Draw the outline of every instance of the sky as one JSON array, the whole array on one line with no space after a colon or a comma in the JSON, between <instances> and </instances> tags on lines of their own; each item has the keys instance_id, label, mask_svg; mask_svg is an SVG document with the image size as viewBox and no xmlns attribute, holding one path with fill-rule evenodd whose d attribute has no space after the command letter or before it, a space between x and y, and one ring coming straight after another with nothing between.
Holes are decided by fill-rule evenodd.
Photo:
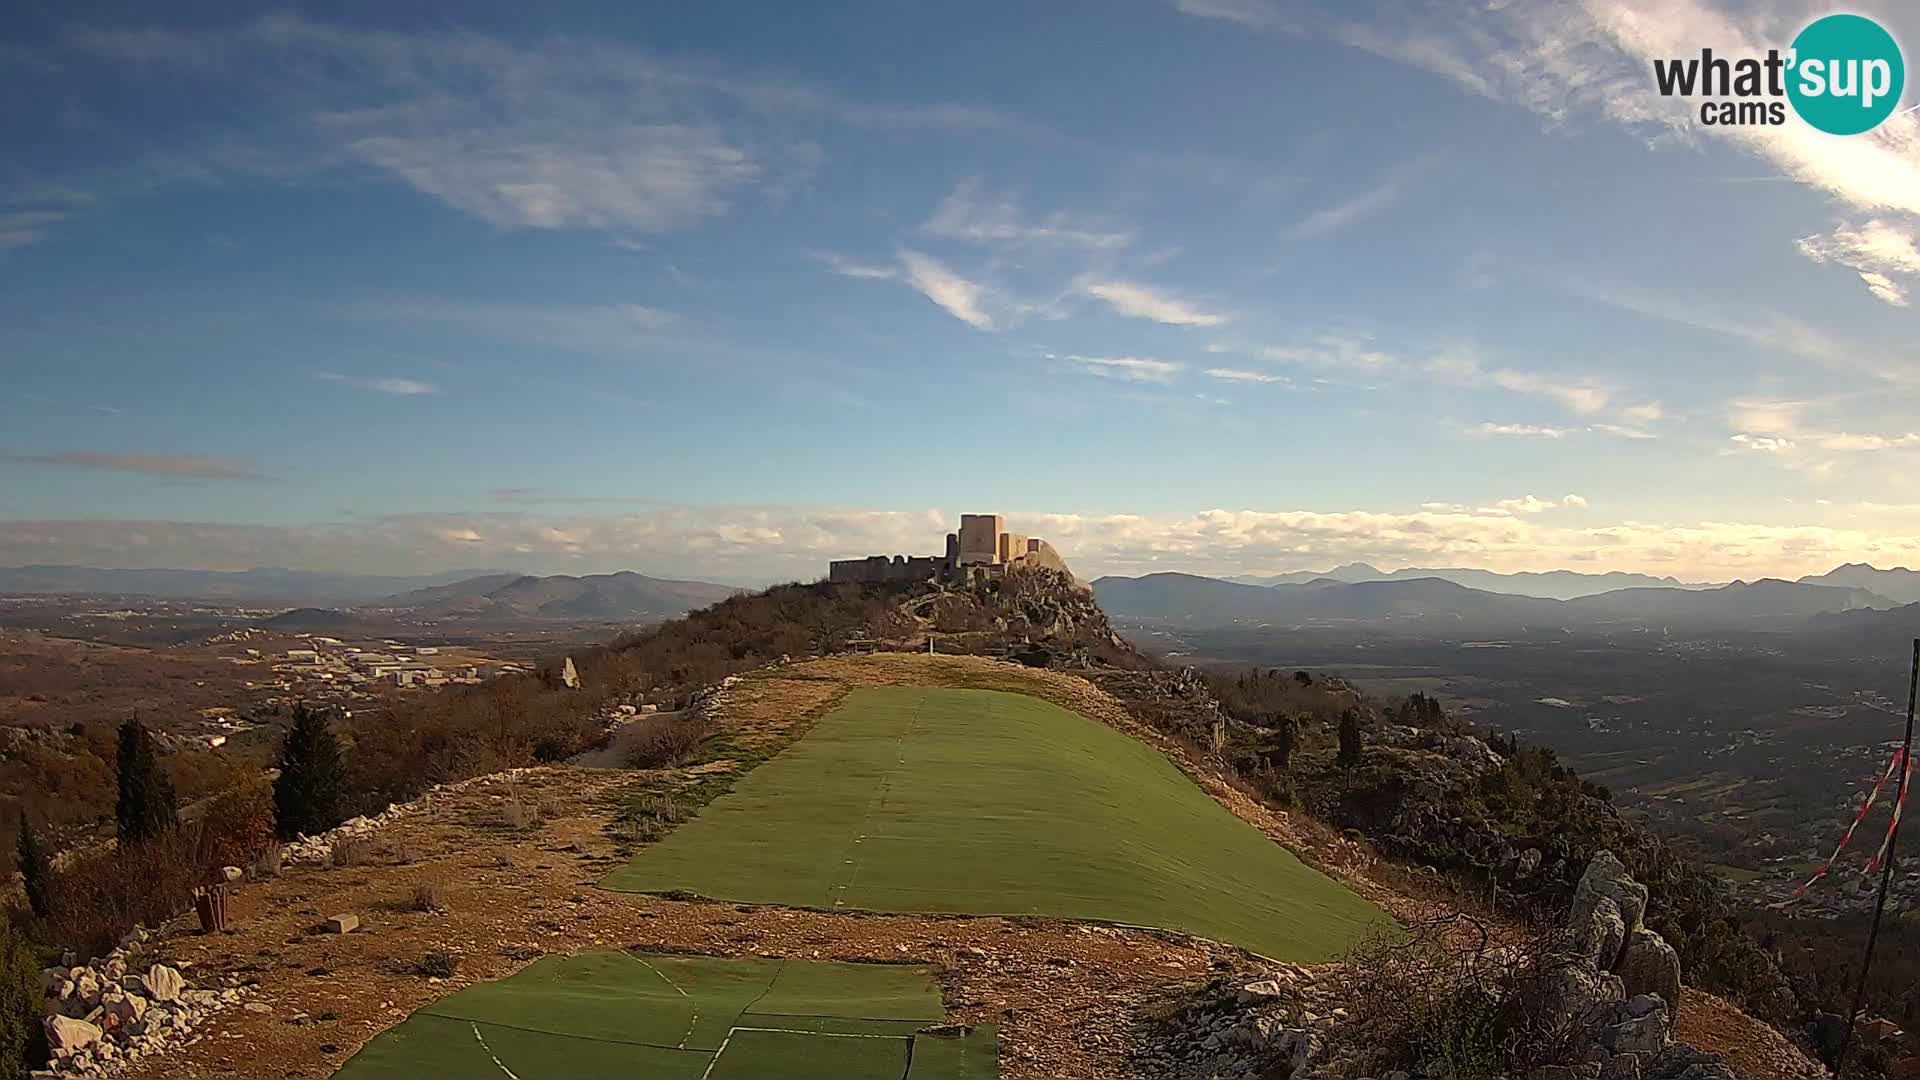
<instances>
[{"instance_id":1,"label":"sky","mask_svg":"<svg viewBox=\"0 0 1920 1080\"><path fill-rule=\"evenodd\" d=\"M110 5L71 1L0 9L0 564L576 573L622 570L739 582L815 578L828 558L937 550L961 512L997 512L1057 545L1080 573L1267 573L1340 564L1639 571L1705 581L1819 573L1839 563L1920 564L1920 112L1844 138L1805 126L1717 128L1654 89L1653 59L1780 49L1826 8L1787 0L1328 0L567 4ZM1920 59L1920 10L1887 0L1849 8L1877 18Z\"/></svg>"}]
</instances>

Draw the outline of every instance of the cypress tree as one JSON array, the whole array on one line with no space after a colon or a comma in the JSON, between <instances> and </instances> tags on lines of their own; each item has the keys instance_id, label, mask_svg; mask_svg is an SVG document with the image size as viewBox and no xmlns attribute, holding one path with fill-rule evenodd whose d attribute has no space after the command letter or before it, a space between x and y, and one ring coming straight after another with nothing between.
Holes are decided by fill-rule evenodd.
<instances>
[{"instance_id":1,"label":"cypress tree","mask_svg":"<svg viewBox=\"0 0 1920 1080\"><path fill-rule=\"evenodd\" d=\"M178 823L175 794L171 783L161 768L151 733L135 717L120 727L118 750L118 796L115 811L121 843L137 843L174 828Z\"/></svg>"},{"instance_id":2,"label":"cypress tree","mask_svg":"<svg viewBox=\"0 0 1920 1080\"><path fill-rule=\"evenodd\" d=\"M27 941L6 920L0 920L0 1076L15 1077L44 1066L49 1056L42 1020L45 1004L40 982L41 962Z\"/></svg>"},{"instance_id":3,"label":"cypress tree","mask_svg":"<svg viewBox=\"0 0 1920 1080\"><path fill-rule=\"evenodd\" d=\"M1338 764L1346 769L1359 765L1361 759L1362 741L1358 713L1354 710L1347 710L1342 716L1338 731L1339 748L1338 753Z\"/></svg>"},{"instance_id":4,"label":"cypress tree","mask_svg":"<svg viewBox=\"0 0 1920 1080\"><path fill-rule=\"evenodd\" d=\"M38 918L47 918L49 914L49 885L50 861L23 808L19 821L16 850L16 863L23 877L25 890L31 912Z\"/></svg>"},{"instance_id":5,"label":"cypress tree","mask_svg":"<svg viewBox=\"0 0 1920 1080\"><path fill-rule=\"evenodd\" d=\"M292 727L287 732L280 757L280 771L274 786L276 830L283 839L299 834L316 835L336 826L342 818L340 810L345 784L344 760L337 738L330 729L328 713L302 705L295 708Z\"/></svg>"}]
</instances>

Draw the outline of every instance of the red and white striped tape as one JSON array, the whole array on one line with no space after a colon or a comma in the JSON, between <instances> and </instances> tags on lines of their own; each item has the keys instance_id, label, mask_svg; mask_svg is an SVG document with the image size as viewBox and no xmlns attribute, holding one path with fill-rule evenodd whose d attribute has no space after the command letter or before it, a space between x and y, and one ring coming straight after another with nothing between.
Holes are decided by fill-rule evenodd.
<instances>
[{"instance_id":1,"label":"red and white striped tape","mask_svg":"<svg viewBox=\"0 0 1920 1080\"><path fill-rule=\"evenodd\" d=\"M1799 896L1808 888L1826 876L1834 863L1847 847L1854 833L1876 802L1887 781L1901 765L1905 757L1904 749L1897 749L1882 775L1878 779L1859 809L1834 851L1809 880L1792 891L1791 896ZM1886 850L1884 842L1881 851L1869 865L1869 873ZM1897 821L1900 807L1896 806L1894 820ZM1890 825L1888 839L1892 835ZM1907 771L1910 777L1910 763Z\"/></svg>"}]
</instances>

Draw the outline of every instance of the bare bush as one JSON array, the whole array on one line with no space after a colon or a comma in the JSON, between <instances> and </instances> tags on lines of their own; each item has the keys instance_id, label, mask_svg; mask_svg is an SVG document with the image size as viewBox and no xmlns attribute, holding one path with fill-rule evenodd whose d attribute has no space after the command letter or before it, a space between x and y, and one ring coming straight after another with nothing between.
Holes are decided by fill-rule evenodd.
<instances>
[{"instance_id":1,"label":"bare bush","mask_svg":"<svg viewBox=\"0 0 1920 1080\"><path fill-rule=\"evenodd\" d=\"M1509 942L1495 942L1486 924L1465 913L1369 937L1345 959L1338 992L1357 1022L1334 1030L1335 1055L1355 1058L1365 1076L1401 1069L1466 1080L1488 1080L1525 1074L1536 1065L1564 1064L1575 1044L1579 1019L1556 1014L1545 991L1551 975L1570 955L1555 935L1532 936Z\"/></svg>"},{"instance_id":2,"label":"bare bush","mask_svg":"<svg viewBox=\"0 0 1920 1080\"><path fill-rule=\"evenodd\" d=\"M460 958L455 954L443 949L435 949L427 952L416 966L416 972L423 977L443 979L453 977L458 967Z\"/></svg>"},{"instance_id":3,"label":"bare bush","mask_svg":"<svg viewBox=\"0 0 1920 1080\"><path fill-rule=\"evenodd\" d=\"M429 913L443 913L449 910L445 887L438 882L423 882L415 885L412 896L412 906L414 910Z\"/></svg>"},{"instance_id":4,"label":"bare bush","mask_svg":"<svg viewBox=\"0 0 1920 1080\"><path fill-rule=\"evenodd\" d=\"M543 816L539 802L522 795L517 788L510 788L502 812L502 823L511 830L520 831L538 828L543 823Z\"/></svg>"},{"instance_id":5,"label":"bare bush","mask_svg":"<svg viewBox=\"0 0 1920 1080\"><path fill-rule=\"evenodd\" d=\"M678 719L657 722L634 740L627 753L627 766L636 769L672 768L683 764L695 754L703 742L715 733L713 725L705 720Z\"/></svg>"},{"instance_id":6,"label":"bare bush","mask_svg":"<svg viewBox=\"0 0 1920 1080\"><path fill-rule=\"evenodd\" d=\"M270 880L278 876L284 860L284 849L279 840L270 840L249 863L247 867L249 880L257 881Z\"/></svg>"},{"instance_id":7,"label":"bare bush","mask_svg":"<svg viewBox=\"0 0 1920 1080\"><path fill-rule=\"evenodd\" d=\"M155 925L192 907L195 889L207 882L207 866L196 829L176 828L140 842L77 853L55 866L49 874L47 932L52 941L85 954L105 954L136 924Z\"/></svg>"},{"instance_id":8,"label":"bare bush","mask_svg":"<svg viewBox=\"0 0 1920 1080\"><path fill-rule=\"evenodd\" d=\"M373 851L371 843L363 837L346 836L336 839L331 848L330 855L331 865L336 868L345 868L365 865L372 861Z\"/></svg>"},{"instance_id":9,"label":"bare bush","mask_svg":"<svg viewBox=\"0 0 1920 1080\"><path fill-rule=\"evenodd\" d=\"M274 804L273 789L263 776L255 776L222 790L209 801L201 817L202 839L209 861L214 865L248 865L274 841Z\"/></svg>"}]
</instances>

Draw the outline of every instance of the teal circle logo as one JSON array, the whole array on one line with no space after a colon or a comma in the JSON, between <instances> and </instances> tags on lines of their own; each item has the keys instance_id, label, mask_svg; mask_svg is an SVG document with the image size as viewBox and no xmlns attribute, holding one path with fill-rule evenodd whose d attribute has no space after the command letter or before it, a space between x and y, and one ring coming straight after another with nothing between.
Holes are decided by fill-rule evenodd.
<instances>
[{"instance_id":1,"label":"teal circle logo","mask_svg":"<svg viewBox=\"0 0 1920 1080\"><path fill-rule=\"evenodd\" d=\"M1821 18L1804 28L1793 42L1788 96L1796 112L1812 127L1833 135L1854 135L1870 131L1892 115L1903 98L1905 70L1900 48L1890 33L1873 20L1854 14L1837 14Z\"/></svg>"}]
</instances>

